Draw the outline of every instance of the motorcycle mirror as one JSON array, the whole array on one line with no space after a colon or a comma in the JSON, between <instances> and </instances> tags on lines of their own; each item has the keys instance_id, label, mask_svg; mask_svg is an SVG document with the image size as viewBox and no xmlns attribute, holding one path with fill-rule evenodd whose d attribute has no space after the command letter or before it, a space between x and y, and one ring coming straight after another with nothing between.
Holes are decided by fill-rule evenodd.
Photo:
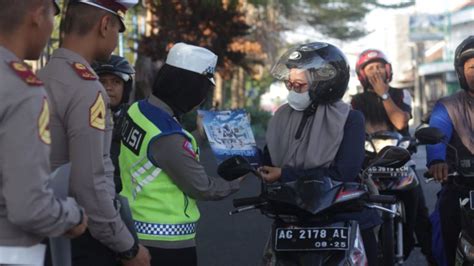
<instances>
[{"instance_id":1,"label":"motorcycle mirror","mask_svg":"<svg viewBox=\"0 0 474 266\"><path fill-rule=\"evenodd\" d=\"M415 136L417 140L418 139L421 144L431 144L429 145L441 143L445 138L445 134L438 129L433 127L426 127L420 129L415 132Z\"/></svg>"},{"instance_id":2,"label":"motorcycle mirror","mask_svg":"<svg viewBox=\"0 0 474 266\"><path fill-rule=\"evenodd\" d=\"M399 147L393 146L386 146L378 153L369 167L380 166L396 168L399 168L405 165L411 158L410 152L405 149Z\"/></svg>"},{"instance_id":3,"label":"motorcycle mirror","mask_svg":"<svg viewBox=\"0 0 474 266\"><path fill-rule=\"evenodd\" d=\"M217 169L217 173L226 180L230 181L234 180L251 172L255 171L245 157L239 155L233 156L227 159L220 163Z\"/></svg>"}]
</instances>

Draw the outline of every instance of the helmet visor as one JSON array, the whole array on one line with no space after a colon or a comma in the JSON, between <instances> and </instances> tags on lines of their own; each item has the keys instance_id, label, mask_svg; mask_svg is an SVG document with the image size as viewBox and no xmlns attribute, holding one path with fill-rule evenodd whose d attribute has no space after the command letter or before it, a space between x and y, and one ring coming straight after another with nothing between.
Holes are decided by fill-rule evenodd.
<instances>
[{"instance_id":1,"label":"helmet visor","mask_svg":"<svg viewBox=\"0 0 474 266\"><path fill-rule=\"evenodd\" d=\"M270 73L277 79L283 81L290 80L291 73L302 71L306 71L311 83L313 82L324 81L332 79L337 75L337 71L334 67L321 57L318 55L317 50L326 46L325 44L314 44L310 45L304 45L293 48L286 52L272 68Z\"/></svg>"}]
</instances>

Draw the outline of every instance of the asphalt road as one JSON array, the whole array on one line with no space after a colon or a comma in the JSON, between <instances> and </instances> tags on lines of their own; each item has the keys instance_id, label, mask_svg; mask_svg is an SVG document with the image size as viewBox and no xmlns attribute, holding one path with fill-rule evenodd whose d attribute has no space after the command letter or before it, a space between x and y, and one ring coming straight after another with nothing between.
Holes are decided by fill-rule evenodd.
<instances>
[{"instance_id":1,"label":"asphalt road","mask_svg":"<svg viewBox=\"0 0 474 266\"><path fill-rule=\"evenodd\" d=\"M258 265L262 255L264 246L267 240L271 223L271 220L263 216L257 211L251 211L231 216L227 215L232 208L232 198L255 196L259 194L260 184L256 177L250 176L242 184L241 191L224 200L216 202L201 202L199 205L201 212L201 219L198 227L197 238L199 266L249 266ZM205 166L209 174L216 176L216 162L208 147L202 147L201 160ZM423 189L430 211L434 208L436 193L439 189L439 185L434 183L426 184L422 182ZM405 265L421 266L427 264L417 247L410 256ZM417 164L417 169L420 174L425 171L425 159L424 148L420 148L418 153L414 157Z\"/></svg>"}]
</instances>

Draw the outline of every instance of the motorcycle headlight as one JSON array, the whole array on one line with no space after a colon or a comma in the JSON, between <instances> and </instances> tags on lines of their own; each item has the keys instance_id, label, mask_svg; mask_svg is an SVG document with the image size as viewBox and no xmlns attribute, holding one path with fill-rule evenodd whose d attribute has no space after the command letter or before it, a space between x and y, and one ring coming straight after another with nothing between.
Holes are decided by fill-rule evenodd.
<instances>
[{"instance_id":1,"label":"motorcycle headlight","mask_svg":"<svg viewBox=\"0 0 474 266\"><path fill-rule=\"evenodd\" d=\"M460 248L462 252L465 256L468 261L470 262L474 262L474 246L462 235L461 234L460 243Z\"/></svg>"},{"instance_id":2,"label":"motorcycle headlight","mask_svg":"<svg viewBox=\"0 0 474 266\"><path fill-rule=\"evenodd\" d=\"M365 149L368 153L369 152L373 153L374 151L372 144L368 141L365 141Z\"/></svg>"},{"instance_id":3,"label":"motorcycle headlight","mask_svg":"<svg viewBox=\"0 0 474 266\"><path fill-rule=\"evenodd\" d=\"M398 139L372 139L372 143L373 143L377 153L381 151L384 147L389 146L397 146Z\"/></svg>"},{"instance_id":4,"label":"motorcycle headlight","mask_svg":"<svg viewBox=\"0 0 474 266\"><path fill-rule=\"evenodd\" d=\"M405 148L403 149L408 149L410 145L410 140L405 140L401 141L398 145L398 147Z\"/></svg>"}]
</instances>

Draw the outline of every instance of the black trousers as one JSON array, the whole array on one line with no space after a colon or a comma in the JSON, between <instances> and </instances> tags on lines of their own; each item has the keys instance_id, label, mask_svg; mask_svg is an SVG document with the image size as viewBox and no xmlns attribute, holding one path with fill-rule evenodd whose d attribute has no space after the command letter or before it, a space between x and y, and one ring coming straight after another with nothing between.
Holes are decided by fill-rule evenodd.
<instances>
[{"instance_id":1,"label":"black trousers","mask_svg":"<svg viewBox=\"0 0 474 266\"><path fill-rule=\"evenodd\" d=\"M407 259L415 246L416 243L415 238L415 234L422 252L425 255L428 261L432 262L432 234L431 223L429 219L429 213L423 191L421 186L418 186L410 190L394 192L389 194L395 195L402 201L405 209L405 221L403 225L404 255L406 260Z\"/></svg>"},{"instance_id":2,"label":"black trousers","mask_svg":"<svg viewBox=\"0 0 474 266\"><path fill-rule=\"evenodd\" d=\"M361 234L363 241L364 247L366 254L368 262L368 266L376 266L378 265L377 252L377 243L375 235L373 228L369 229L363 230L362 229Z\"/></svg>"},{"instance_id":3,"label":"black trousers","mask_svg":"<svg viewBox=\"0 0 474 266\"><path fill-rule=\"evenodd\" d=\"M468 197L469 195L468 191L465 191L456 187L452 184L445 184L439 196L439 206L441 227L441 231L443 239L445 253L447 260L449 266L454 265L455 261L455 256L458 239L459 234L461 230L461 210L459 204L459 199L462 198Z\"/></svg>"},{"instance_id":4,"label":"black trousers","mask_svg":"<svg viewBox=\"0 0 474 266\"><path fill-rule=\"evenodd\" d=\"M151 266L175 266L173 265L180 266L197 266L197 256L196 247L185 248L181 249L166 249L154 247L147 246L152 259L151 260Z\"/></svg>"},{"instance_id":5,"label":"black trousers","mask_svg":"<svg viewBox=\"0 0 474 266\"><path fill-rule=\"evenodd\" d=\"M83 235L71 241L72 257L72 266L116 266L120 264L114 252L101 243L99 241L92 237L88 230Z\"/></svg>"},{"instance_id":6,"label":"black trousers","mask_svg":"<svg viewBox=\"0 0 474 266\"><path fill-rule=\"evenodd\" d=\"M429 217L429 211L426 205L425 197L421 186L416 187L416 192L419 197L418 206L416 214L415 233L416 237L421 248L421 252L425 255L427 259L430 263L434 263L432 252L432 226Z\"/></svg>"}]
</instances>

